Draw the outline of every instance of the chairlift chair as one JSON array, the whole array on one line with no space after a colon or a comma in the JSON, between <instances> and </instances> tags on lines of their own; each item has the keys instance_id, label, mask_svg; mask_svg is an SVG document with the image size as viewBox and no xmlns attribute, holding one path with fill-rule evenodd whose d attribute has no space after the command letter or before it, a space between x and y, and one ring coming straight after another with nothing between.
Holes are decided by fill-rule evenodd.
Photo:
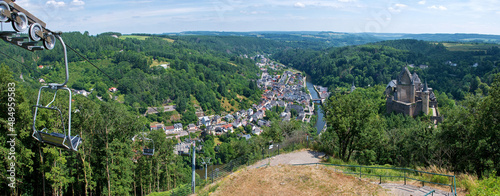
<instances>
[{"instance_id":1,"label":"chairlift chair","mask_svg":"<svg viewBox=\"0 0 500 196\"><path fill-rule=\"evenodd\" d=\"M72 93L70 89L65 86L68 81L69 77L68 63L67 56L67 52L66 47L62 39L59 35L54 36L57 37L63 46L65 65L66 78L64 83L60 84L56 83L51 83L46 86L40 87L39 91L36 105L32 107L34 107L33 127L33 132L32 137L42 143L46 143L58 147L73 151L77 151L78 147L82 140L78 135L74 136L71 135L71 116L72 110L71 106L72 100ZM55 110L59 112L63 126L64 133L51 132L46 128L41 129L43 130L38 130L36 124L39 109ZM61 110L56 107L51 105L56 99L57 94L58 90L67 90L69 94L68 121L66 127L64 124L64 119ZM55 90L54 97L50 103L45 106L41 104L41 95L43 89Z\"/></svg>"},{"instance_id":2,"label":"chairlift chair","mask_svg":"<svg viewBox=\"0 0 500 196\"><path fill-rule=\"evenodd\" d=\"M143 155L149 156L153 156L155 151L154 142L152 139L144 138L145 143L143 149ZM152 148L147 148L149 147L145 144L147 143L150 142L152 143Z\"/></svg>"},{"instance_id":3,"label":"chairlift chair","mask_svg":"<svg viewBox=\"0 0 500 196\"><path fill-rule=\"evenodd\" d=\"M143 149L143 155L149 156L153 156L155 151L154 141L152 139L146 138L146 133L145 135L144 129L147 127L143 127L143 129L141 133L140 133L142 136L142 141L144 142ZM149 145L150 142L153 145Z\"/></svg>"}]
</instances>

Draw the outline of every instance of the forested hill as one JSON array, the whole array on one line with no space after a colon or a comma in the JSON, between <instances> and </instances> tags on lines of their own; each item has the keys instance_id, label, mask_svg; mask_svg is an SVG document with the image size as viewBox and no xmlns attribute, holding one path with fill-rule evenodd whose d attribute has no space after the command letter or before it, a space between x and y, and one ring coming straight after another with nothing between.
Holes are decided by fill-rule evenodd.
<instances>
[{"instance_id":1,"label":"forested hill","mask_svg":"<svg viewBox=\"0 0 500 196\"><path fill-rule=\"evenodd\" d=\"M5 174L1 181L0 192L18 195L60 195L73 193L79 195L129 195L140 191L145 193L168 190L190 182L190 158L173 155L177 139L165 139L168 135L162 130L147 131L147 138L154 140L155 156L141 156L146 143L131 138L149 129L148 124L155 121L170 124L180 122L186 126L198 120L195 112L202 110L208 115L220 115L224 111L247 109L260 100L262 94L255 84L260 75L254 60L241 56L230 49L231 45L217 45L229 41L225 37L205 38L214 41L202 43L191 37L173 38L146 36L123 36L118 33L107 33L91 37L88 33L71 32L61 34L67 44L95 64L96 68L68 48L70 78L68 84L69 88L91 92L87 97L73 93L71 126L72 136L79 135L83 141L76 152L69 152L37 142L32 136L33 114L32 106L36 104L38 89L43 83L62 82L64 78L64 68L62 48L59 42L52 51L29 52L19 47L0 41L0 51L6 55L0 54L0 99L15 103L15 107L6 101L0 102L0 111L9 111L0 113L1 140L6 141L12 139L6 135L11 123L16 135L15 149L5 142L0 148L1 155L0 163L6 171L10 164L16 164L16 189L10 189ZM39 129L46 127L51 132L61 133L63 129L58 113L41 109L36 120ZM68 92L59 91L52 105L63 110L64 120L68 119ZM176 105L176 110L142 117L148 106ZM250 152L245 139L240 142L226 143L222 146L235 154L240 151L232 146L243 144L241 148ZM215 162L214 141L205 139L207 149L204 157L211 156ZM54 91L48 90L41 96L45 106L54 96ZM226 163L232 158L221 150L218 156ZM14 160L8 160L8 152L17 154ZM263 149L264 143L255 142L256 149ZM248 48L249 54L261 51ZM109 92L111 87L116 87L118 92ZM14 85L15 98L11 90ZM196 159L199 166L202 160Z\"/></svg>"},{"instance_id":2,"label":"forested hill","mask_svg":"<svg viewBox=\"0 0 500 196\"><path fill-rule=\"evenodd\" d=\"M180 114L186 113L184 122L191 122L196 120L194 115L196 106L210 113L218 113L225 110L221 105L222 100L232 103L234 109L247 108L260 99L260 94L253 81L258 78L259 71L252 59L239 56L243 54L255 54L259 52L266 52L265 48L278 48L271 41L254 38L246 38L236 39L224 37L175 37L171 39L163 37L125 37L115 38L110 35L122 36L118 33L107 33L95 36L91 36L86 33L71 32L61 35L66 43L91 61L105 73L101 72L68 48L68 54L70 65L70 79L67 86L74 89L90 91L94 88L95 95L102 97L105 101L116 98L143 113L148 106L158 106L172 100ZM1 41L0 49L16 59L23 62L25 66L19 64L3 55L0 56L0 61L8 65L18 78L22 73L25 79L37 84L40 77L48 82L63 81L63 58L62 47L57 47L51 51L44 51L32 53ZM116 87L119 91L111 96L107 90L112 87ZM44 66L37 69L38 73L32 70L39 66ZM168 68L159 66L168 64ZM256 40L261 42L252 43Z\"/></svg>"},{"instance_id":3,"label":"forested hill","mask_svg":"<svg viewBox=\"0 0 500 196\"><path fill-rule=\"evenodd\" d=\"M380 41L385 39L375 37L375 36L368 34L357 34L326 31L322 32L312 31L267 31L245 32L227 32L205 31L189 31L187 32L169 34L164 35L187 36L191 35L200 36L229 36L242 38L243 37L259 38L265 40L272 40L290 47L296 48L315 49L323 49L329 47L336 47L352 45L357 45Z\"/></svg>"},{"instance_id":4,"label":"forested hill","mask_svg":"<svg viewBox=\"0 0 500 196\"><path fill-rule=\"evenodd\" d=\"M492 44L481 44L441 43L411 40L391 40L370 44L327 49L319 51L300 49L291 49L276 53L273 57L283 63L307 72L320 85L327 86L333 89L340 87L349 88L353 82L357 86L364 86L380 84L386 84L391 80L396 78L403 66L410 65L416 68L410 68L411 72L416 72L422 80L426 80L432 88L441 92L445 92L457 99L463 99L466 92L474 92L479 89L487 94L487 87L484 83L490 84L493 80L492 74L499 72L500 56L498 45Z\"/></svg>"}]
</instances>

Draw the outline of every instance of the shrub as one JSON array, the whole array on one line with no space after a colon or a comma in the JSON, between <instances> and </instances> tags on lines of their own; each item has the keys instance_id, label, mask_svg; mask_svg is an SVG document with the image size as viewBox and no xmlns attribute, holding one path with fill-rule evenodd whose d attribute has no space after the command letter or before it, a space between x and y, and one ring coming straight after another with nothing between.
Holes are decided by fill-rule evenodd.
<instances>
[{"instance_id":1,"label":"shrub","mask_svg":"<svg viewBox=\"0 0 500 196\"><path fill-rule=\"evenodd\" d=\"M495 177L496 173L494 173L487 178L480 181L478 185L475 189L471 191L471 195L489 195L500 195L500 177L496 176Z\"/></svg>"},{"instance_id":2,"label":"shrub","mask_svg":"<svg viewBox=\"0 0 500 196\"><path fill-rule=\"evenodd\" d=\"M449 182L449 178L451 177L437 175L433 175L431 179L431 182L439 183L444 184L448 184Z\"/></svg>"}]
</instances>

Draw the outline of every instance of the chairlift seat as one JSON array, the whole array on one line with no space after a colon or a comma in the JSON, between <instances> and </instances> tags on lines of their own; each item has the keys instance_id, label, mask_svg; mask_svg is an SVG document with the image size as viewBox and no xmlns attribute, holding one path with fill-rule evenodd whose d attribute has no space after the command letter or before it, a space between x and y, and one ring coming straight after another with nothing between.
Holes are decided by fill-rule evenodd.
<instances>
[{"instance_id":1,"label":"chairlift seat","mask_svg":"<svg viewBox=\"0 0 500 196\"><path fill-rule=\"evenodd\" d=\"M35 138L40 141L40 142L45 143L59 147L64 148L71 150L77 151L77 149L79 145L82 141L81 142L81 137L77 136L66 136L65 134L52 132L54 133L49 133L45 132L46 128L45 128L41 131L36 131L34 134Z\"/></svg>"},{"instance_id":2,"label":"chairlift seat","mask_svg":"<svg viewBox=\"0 0 500 196\"><path fill-rule=\"evenodd\" d=\"M150 149L144 148L143 151L143 155L152 156L154 155L154 149Z\"/></svg>"}]
</instances>

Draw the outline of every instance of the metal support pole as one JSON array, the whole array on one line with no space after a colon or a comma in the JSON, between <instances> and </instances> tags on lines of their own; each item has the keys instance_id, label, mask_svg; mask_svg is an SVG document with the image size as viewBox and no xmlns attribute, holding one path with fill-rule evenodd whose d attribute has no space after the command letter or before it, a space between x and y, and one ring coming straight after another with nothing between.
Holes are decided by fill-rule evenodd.
<instances>
[{"instance_id":1,"label":"metal support pole","mask_svg":"<svg viewBox=\"0 0 500 196\"><path fill-rule=\"evenodd\" d=\"M403 172L404 170L404 185L406 185L406 170L404 168Z\"/></svg>"},{"instance_id":2,"label":"metal support pole","mask_svg":"<svg viewBox=\"0 0 500 196\"><path fill-rule=\"evenodd\" d=\"M454 186L454 195L457 195L456 188L456 180L455 176L453 176Z\"/></svg>"},{"instance_id":3,"label":"metal support pole","mask_svg":"<svg viewBox=\"0 0 500 196\"><path fill-rule=\"evenodd\" d=\"M205 180L207 180L207 164L205 162Z\"/></svg>"},{"instance_id":4,"label":"metal support pole","mask_svg":"<svg viewBox=\"0 0 500 196\"><path fill-rule=\"evenodd\" d=\"M360 174L359 173L360 176L360 181L362 178L362 170L361 172L362 167L361 166L359 167L360 171L359 170Z\"/></svg>"}]
</instances>

